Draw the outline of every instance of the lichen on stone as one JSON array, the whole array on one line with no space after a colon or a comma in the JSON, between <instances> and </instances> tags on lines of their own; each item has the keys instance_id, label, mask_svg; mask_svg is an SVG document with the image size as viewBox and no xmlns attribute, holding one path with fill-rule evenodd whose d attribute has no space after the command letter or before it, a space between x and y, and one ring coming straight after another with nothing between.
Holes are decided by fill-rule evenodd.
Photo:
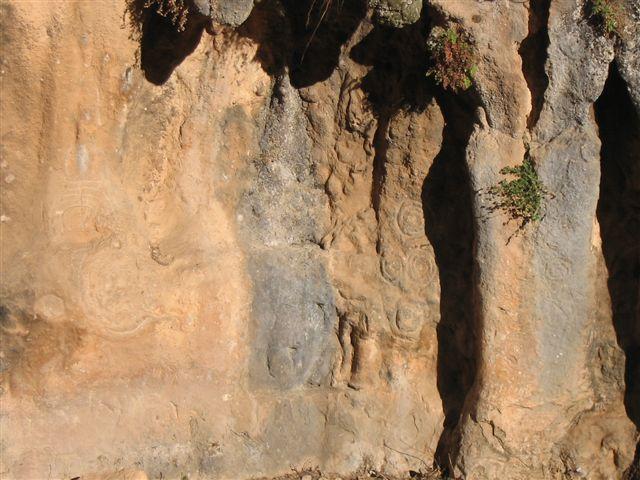
<instances>
[{"instance_id":1,"label":"lichen on stone","mask_svg":"<svg viewBox=\"0 0 640 480\"><path fill-rule=\"evenodd\" d=\"M210 15L212 20L216 23L232 27L236 27L240 25L249 17L254 5L254 0L223 0L221 1L216 1L211 3L211 11Z\"/></svg>"},{"instance_id":2,"label":"lichen on stone","mask_svg":"<svg viewBox=\"0 0 640 480\"><path fill-rule=\"evenodd\" d=\"M422 9L422 0L369 0L369 6L373 9L375 20L380 24L397 28L401 28L414 23L418 21L420 17Z\"/></svg>"}]
</instances>

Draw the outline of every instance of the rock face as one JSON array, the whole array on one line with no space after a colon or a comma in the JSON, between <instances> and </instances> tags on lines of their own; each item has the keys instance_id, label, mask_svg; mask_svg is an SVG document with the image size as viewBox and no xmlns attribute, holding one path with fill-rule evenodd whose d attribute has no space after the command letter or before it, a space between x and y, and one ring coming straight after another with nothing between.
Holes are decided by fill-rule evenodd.
<instances>
[{"instance_id":1,"label":"rock face","mask_svg":"<svg viewBox=\"0 0 640 480\"><path fill-rule=\"evenodd\" d=\"M412 24L418 21L420 17L422 6L422 0L370 0L369 5L374 11L374 18L378 23L399 28Z\"/></svg>"},{"instance_id":2,"label":"rock face","mask_svg":"<svg viewBox=\"0 0 640 480\"><path fill-rule=\"evenodd\" d=\"M346 476L365 466L397 476L435 464L457 479L632 479L640 469L638 430L640 423L640 54L640 6L633 0L614 0L619 27L615 36L604 36L589 17L589 4L568 0L468 2L391 0L332 2L280 0L40 2L5 1L0 8L2 41L1 188L0 219L2 232L0 473L3 478L246 478L272 476L311 466ZM471 89L455 94L441 89L426 73L431 66L425 42L432 27L454 24L468 32L479 58ZM486 192L503 178L500 169L531 159L549 192L542 219L520 230L504 213L493 211Z\"/></svg>"},{"instance_id":3,"label":"rock face","mask_svg":"<svg viewBox=\"0 0 640 480\"><path fill-rule=\"evenodd\" d=\"M211 2L210 9L208 13L211 19L215 22L225 25L235 27L239 26L248 18L252 10L254 4L254 0L228 0L224 1L215 1ZM204 0L200 0L201 4Z\"/></svg>"}]
</instances>

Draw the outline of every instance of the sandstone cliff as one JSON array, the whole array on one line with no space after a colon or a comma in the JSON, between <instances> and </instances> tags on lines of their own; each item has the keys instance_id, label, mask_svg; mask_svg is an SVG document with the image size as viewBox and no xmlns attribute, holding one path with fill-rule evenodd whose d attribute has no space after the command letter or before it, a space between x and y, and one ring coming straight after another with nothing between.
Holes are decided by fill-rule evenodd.
<instances>
[{"instance_id":1,"label":"sandstone cliff","mask_svg":"<svg viewBox=\"0 0 640 480\"><path fill-rule=\"evenodd\" d=\"M1 6L1 144L0 477L10 479L68 478L126 468L145 471L149 478L247 479L313 468L345 477L365 468L399 478L437 466L451 478L517 480L638 478L640 409L640 7L638 0L607 0L615 13L615 32L608 32L593 16L591 0L166 0L42 1L3 0ZM492 204L490 190L504 178L501 169L531 161L547 191L541 218L523 226ZM455 92L444 88L430 75L429 32L453 25L466 34L475 53L472 86Z\"/></svg>"}]
</instances>

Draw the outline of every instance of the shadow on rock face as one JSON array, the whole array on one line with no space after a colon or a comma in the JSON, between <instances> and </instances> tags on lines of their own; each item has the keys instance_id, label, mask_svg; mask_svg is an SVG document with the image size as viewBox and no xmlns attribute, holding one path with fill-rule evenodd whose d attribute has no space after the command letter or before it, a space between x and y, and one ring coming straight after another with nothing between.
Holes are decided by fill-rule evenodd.
<instances>
[{"instance_id":1,"label":"shadow on rock face","mask_svg":"<svg viewBox=\"0 0 640 480\"><path fill-rule=\"evenodd\" d=\"M250 18L236 31L240 36L250 38L258 44L256 58L270 76L283 75L286 69L289 73L291 85L297 88L303 88L328 79L337 67L342 47L356 30L366 14L366 2L362 0L344 2L340 1L300 0L266 0L255 5Z\"/></svg>"},{"instance_id":2,"label":"shadow on rock face","mask_svg":"<svg viewBox=\"0 0 640 480\"><path fill-rule=\"evenodd\" d=\"M441 291L440 321L437 328L438 346L437 384L445 415L444 429L439 442L436 462L446 467L449 453L454 449L453 433L458 422L462 406L475 378L474 341L473 331L475 287L473 279L473 243L474 233L471 186L465 158L465 151L474 126L474 110L479 101L475 92L469 91L455 99L442 92L435 95L446 122L442 146L423 184L422 199L426 234L433 248L439 272ZM372 68L360 83L379 121L375 138L376 150L372 204L377 211L379 190L384 182L389 120L401 109L422 112L433 99L434 93L439 90L426 75L430 65L426 46L429 27L428 9L424 9L420 21L399 29L377 24L366 37L352 49L351 59Z\"/></svg>"},{"instance_id":3,"label":"shadow on rock face","mask_svg":"<svg viewBox=\"0 0 640 480\"><path fill-rule=\"evenodd\" d=\"M365 0L356 0L347 2L327 0L265 0L254 6L250 16L234 32L240 37L249 38L258 44L256 58L270 76L282 75L287 68L292 84L295 88L303 88L327 79L337 67L343 45L347 42L365 16L367 9ZM133 29L139 31L141 50L141 66L148 81L160 85L167 81L176 67L197 48L204 30L212 20L191 5L184 17L168 14L157 7L157 2L148 8L146 0L129 0L128 9Z\"/></svg>"},{"instance_id":4,"label":"shadow on rock face","mask_svg":"<svg viewBox=\"0 0 640 480\"><path fill-rule=\"evenodd\" d=\"M280 2L276 0L265 0L255 5L250 16L236 31L239 37L249 39L257 45L255 60L259 62L263 70L272 77L277 77L283 75L289 62L289 55L291 40L290 26L284 10Z\"/></svg>"},{"instance_id":5,"label":"shadow on rock face","mask_svg":"<svg viewBox=\"0 0 640 480\"><path fill-rule=\"evenodd\" d=\"M168 80L175 69L197 48L204 30L209 21L208 17L195 13L184 13L184 22L180 25L180 18L167 14L161 14L155 7L145 7L146 1L132 0L128 4L128 10L133 29L138 31L141 50L141 67L147 80L156 85L162 85Z\"/></svg>"},{"instance_id":6,"label":"shadow on rock face","mask_svg":"<svg viewBox=\"0 0 640 480\"><path fill-rule=\"evenodd\" d=\"M640 142L640 122L625 84L613 63L603 92L595 105L596 120L599 126L602 144L601 151L601 181L597 215L601 230L603 252L608 272L608 286L612 309L613 321L619 344L626 356L625 375L625 406L628 417L640 428L640 241ZM640 443L637 448L634 463L637 473L628 478L640 478Z\"/></svg>"},{"instance_id":7,"label":"shadow on rock face","mask_svg":"<svg viewBox=\"0 0 640 480\"><path fill-rule=\"evenodd\" d=\"M291 22L294 45L291 53L290 70L291 82L294 87L299 88L306 87L329 78L338 64L339 57L343 46L355 31L366 14L366 2L362 0L339 1L335 0L316 1L312 0L283 0L287 15Z\"/></svg>"},{"instance_id":8,"label":"shadow on rock face","mask_svg":"<svg viewBox=\"0 0 640 480\"><path fill-rule=\"evenodd\" d=\"M459 419L465 400L475 379L474 312L475 285L473 278L473 257L474 223L472 205L472 191L465 156L466 147L473 129L474 121L473 110L452 98L440 98L438 102L443 112L446 125L443 134L443 144L424 182L422 196L426 233L433 247L440 277L441 292L440 321L437 328L438 346L437 383L445 415L444 428L436 454L436 461L442 466L448 465L455 441L453 434Z\"/></svg>"},{"instance_id":9,"label":"shadow on rock face","mask_svg":"<svg viewBox=\"0 0 640 480\"><path fill-rule=\"evenodd\" d=\"M545 71L545 64L547 57L547 50L549 43L549 36L547 28L551 0L532 0L528 23L529 34L522 42L519 49L519 53L522 59L522 71L532 96L532 109L527 119L527 128L533 128L538 121L543 105L545 92L549 81Z\"/></svg>"},{"instance_id":10,"label":"shadow on rock face","mask_svg":"<svg viewBox=\"0 0 640 480\"><path fill-rule=\"evenodd\" d=\"M420 21L400 29L377 24L351 51L350 56L355 62L372 68L361 81L360 85L378 121L378 125L374 138L375 152L373 172L372 204L377 216L379 214L381 190L386 176L386 159L388 147L388 129L393 116L399 109L406 109L410 111L423 111L432 99L432 89L425 75L427 68L426 40L427 28L425 16Z\"/></svg>"},{"instance_id":11,"label":"shadow on rock face","mask_svg":"<svg viewBox=\"0 0 640 480\"><path fill-rule=\"evenodd\" d=\"M366 94L368 100L378 115L390 114L400 108L406 108L410 110L423 110L432 98L430 83L426 76L428 68L428 57L426 49L427 23L425 18L413 24L400 29L376 25L366 37L351 50L350 57L359 64L373 67L363 80L361 87Z\"/></svg>"}]
</instances>

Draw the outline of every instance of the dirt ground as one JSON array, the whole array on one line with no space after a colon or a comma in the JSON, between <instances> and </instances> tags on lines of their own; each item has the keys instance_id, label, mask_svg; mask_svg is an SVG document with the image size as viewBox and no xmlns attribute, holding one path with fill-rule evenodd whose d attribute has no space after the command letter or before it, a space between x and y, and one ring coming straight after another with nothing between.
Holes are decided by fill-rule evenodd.
<instances>
[{"instance_id":1,"label":"dirt ground","mask_svg":"<svg viewBox=\"0 0 640 480\"><path fill-rule=\"evenodd\" d=\"M323 473L317 470L308 470L294 471L290 474L282 476L272 479L268 479L264 477L256 480L369 480L373 479L380 480L450 480L443 476L441 472L435 470L425 471L412 471L404 476L389 476L372 469L365 469L354 476L346 477Z\"/></svg>"}]
</instances>

